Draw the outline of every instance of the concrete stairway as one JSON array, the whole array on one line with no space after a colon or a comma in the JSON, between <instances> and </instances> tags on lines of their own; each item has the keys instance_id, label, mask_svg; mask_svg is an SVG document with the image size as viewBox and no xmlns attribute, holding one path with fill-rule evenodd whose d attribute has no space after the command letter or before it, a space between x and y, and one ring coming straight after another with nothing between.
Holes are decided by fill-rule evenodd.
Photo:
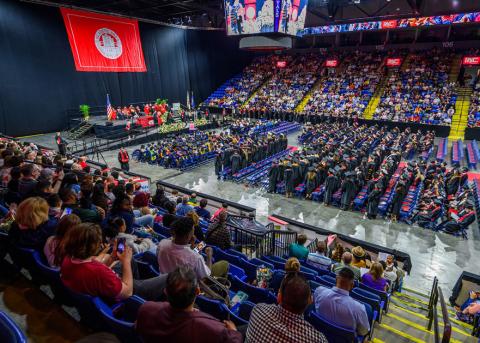
<instances>
[{"instance_id":1,"label":"concrete stairway","mask_svg":"<svg viewBox=\"0 0 480 343\"><path fill-rule=\"evenodd\" d=\"M471 99L472 89L469 87L458 87L456 91L458 95L455 104L455 112L452 118L451 128L449 137L449 141L459 140L459 139L463 140L464 138L465 130L468 125L468 117Z\"/></svg>"},{"instance_id":2,"label":"concrete stairway","mask_svg":"<svg viewBox=\"0 0 480 343\"><path fill-rule=\"evenodd\" d=\"M433 328L430 332L427 328L428 323L427 312L429 296L412 290L404 289L401 293L396 293L392 295L388 314L383 316L381 324L376 323L372 342L377 343L387 342L404 343L410 342L419 343L427 343L434 342L434 333ZM472 326L468 324L455 319L455 313L454 309L448 306L449 317L452 325L452 337L450 341L451 343L469 342L473 343L477 341L476 337L471 336ZM443 331L443 322L440 309L440 305L438 305L438 317L439 329L442 334Z\"/></svg>"},{"instance_id":3,"label":"concrete stairway","mask_svg":"<svg viewBox=\"0 0 480 343\"><path fill-rule=\"evenodd\" d=\"M248 103L254 98L257 93L261 88L266 86L273 76L269 76L271 77L267 77L265 81L251 93L247 100L241 105L241 108L245 108Z\"/></svg>"},{"instance_id":4,"label":"concrete stairway","mask_svg":"<svg viewBox=\"0 0 480 343\"><path fill-rule=\"evenodd\" d=\"M388 77L390 76L390 72L387 75L383 77L373 95L363 113L363 118L369 120L373 119L373 116L377 108L380 103Z\"/></svg>"},{"instance_id":5,"label":"concrete stairway","mask_svg":"<svg viewBox=\"0 0 480 343\"><path fill-rule=\"evenodd\" d=\"M391 75L393 71L390 68L387 75L383 77L363 113L363 118L369 120L373 119L373 116L379 104L380 104L381 98L384 92L384 89L388 79ZM402 72L406 70L410 63L411 54L408 54L403 61L400 70Z\"/></svg>"},{"instance_id":6,"label":"concrete stairway","mask_svg":"<svg viewBox=\"0 0 480 343\"><path fill-rule=\"evenodd\" d=\"M297 105L294 111L297 113L301 113L304 109L311 97L314 91L318 89L319 87L323 85L323 84L326 79L326 77L319 77L312 87L311 88Z\"/></svg>"},{"instance_id":7,"label":"concrete stairway","mask_svg":"<svg viewBox=\"0 0 480 343\"><path fill-rule=\"evenodd\" d=\"M458 78L460 72L462 60L462 56L460 55L455 55L455 56L452 60L449 76L449 82L456 82Z\"/></svg>"}]
</instances>

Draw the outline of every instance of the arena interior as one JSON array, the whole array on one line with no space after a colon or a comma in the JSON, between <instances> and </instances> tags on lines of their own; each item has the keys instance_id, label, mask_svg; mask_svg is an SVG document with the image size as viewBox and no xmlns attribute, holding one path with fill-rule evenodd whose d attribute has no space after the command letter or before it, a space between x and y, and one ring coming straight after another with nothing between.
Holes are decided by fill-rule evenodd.
<instances>
[{"instance_id":1,"label":"arena interior","mask_svg":"<svg viewBox=\"0 0 480 343\"><path fill-rule=\"evenodd\" d=\"M480 1L457 0L50 0L0 0L0 175L0 342L242 342L255 343L372 342L377 343L480 342L480 227L477 219L480 209Z\"/></svg>"}]
</instances>

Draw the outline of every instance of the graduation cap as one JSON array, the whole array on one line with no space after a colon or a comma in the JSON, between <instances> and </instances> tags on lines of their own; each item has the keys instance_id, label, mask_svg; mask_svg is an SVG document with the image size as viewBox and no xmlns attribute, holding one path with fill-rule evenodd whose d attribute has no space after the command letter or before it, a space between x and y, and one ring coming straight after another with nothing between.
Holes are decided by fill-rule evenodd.
<instances>
[{"instance_id":1,"label":"graduation cap","mask_svg":"<svg viewBox=\"0 0 480 343\"><path fill-rule=\"evenodd\" d=\"M354 172L346 172L345 175L347 177L352 177L356 175L356 173Z\"/></svg>"},{"instance_id":2,"label":"graduation cap","mask_svg":"<svg viewBox=\"0 0 480 343\"><path fill-rule=\"evenodd\" d=\"M331 172L332 174L336 171L332 168L329 168L328 172L329 171L330 174Z\"/></svg>"},{"instance_id":3,"label":"graduation cap","mask_svg":"<svg viewBox=\"0 0 480 343\"><path fill-rule=\"evenodd\" d=\"M335 166L334 170L337 172L339 172L341 168L339 167L341 166L336 165L338 166Z\"/></svg>"}]
</instances>

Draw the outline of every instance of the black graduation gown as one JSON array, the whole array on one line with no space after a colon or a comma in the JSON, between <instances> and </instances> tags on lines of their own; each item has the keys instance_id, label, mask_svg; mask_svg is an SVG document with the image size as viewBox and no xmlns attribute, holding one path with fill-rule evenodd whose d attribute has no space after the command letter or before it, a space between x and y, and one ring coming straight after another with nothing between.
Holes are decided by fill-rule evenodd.
<instances>
[{"instance_id":1,"label":"black graduation gown","mask_svg":"<svg viewBox=\"0 0 480 343\"><path fill-rule=\"evenodd\" d=\"M223 163L221 154L219 154L216 156L215 163L215 174L218 175L221 173L223 168L222 167Z\"/></svg>"},{"instance_id":2,"label":"black graduation gown","mask_svg":"<svg viewBox=\"0 0 480 343\"><path fill-rule=\"evenodd\" d=\"M406 190L405 186L397 186L394 196L392 200L392 209L391 213L397 217L399 216L402 203L406 195Z\"/></svg>"},{"instance_id":3,"label":"black graduation gown","mask_svg":"<svg viewBox=\"0 0 480 343\"><path fill-rule=\"evenodd\" d=\"M341 206L342 208L346 208L350 206L350 204L353 199L355 195L356 187L354 181L350 178L348 178L343 182L342 187L342 193L343 191L341 198Z\"/></svg>"},{"instance_id":4,"label":"black graduation gown","mask_svg":"<svg viewBox=\"0 0 480 343\"><path fill-rule=\"evenodd\" d=\"M276 188L276 184L278 183L279 173L279 167L277 166L272 166L269 171L268 178L269 176L269 185L268 192L272 192L271 193L275 192Z\"/></svg>"},{"instance_id":5,"label":"black graduation gown","mask_svg":"<svg viewBox=\"0 0 480 343\"><path fill-rule=\"evenodd\" d=\"M369 193L368 198L367 212L369 216L376 216L378 212L378 208L379 202L381 195L381 191L377 189L374 189Z\"/></svg>"},{"instance_id":6,"label":"black graduation gown","mask_svg":"<svg viewBox=\"0 0 480 343\"><path fill-rule=\"evenodd\" d=\"M459 187L460 179L460 177L453 176L448 182L447 185L447 195L451 195L456 193Z\"/></svg>"},{"instance_id":7,"label":"black graduation gown","mask_svg":"<svg viewBox=\"0 0 480 343\"><path fill-rule=\"evenodd\" d=\"M230 157L231 163L231 169L232 175L239 171L241 166L241 156L238 154L234 154Z\"/></svg>"},{"instance_id":8,"label":"black graduation gown","mask_svg":"<svg viewBox=\"0 0 480 343\"><path fill-rule=\"evenodd\" d=\"M310 194L316 189L317 185L317 176L315 172L311 172L307 173L305 180L306 193L309 194Z\"/></svg>"},{"instance_id":9,"label":"black graduation gown","mask_svg":"<svg viewBox=\"0 0 480 343\"><path fill-rule=\"evenodd\" d=\"M294 164L292 167L293 173L293 182L295 186L299 184L302 179L300 177L300 166L298 164Z\"/></svg>"},{"instance_id":10,"label":"black graduation gown","mask_svg":"<svg viewBox=\"0 0 480 343\"><path fill-rule=\"evenodd\" d=\"M284 172L285 187L286 193L293 193L295 189L293 177L293 171L291 167L287 167Z\"/></svg>"},{"instance_id":11,"label":"black graduation gown","mask_svg":"<svg viewBox=\"0 0 480 343\"><path fill-rule=\"evenodd\" d=\"M325 194L324 201L326 205L330 204L332 196L335 191L336 186L337 188L337 183L338 181L336 176L332 175L331 175L327 177L325 181Z\"/></svg>"}]
</instances>

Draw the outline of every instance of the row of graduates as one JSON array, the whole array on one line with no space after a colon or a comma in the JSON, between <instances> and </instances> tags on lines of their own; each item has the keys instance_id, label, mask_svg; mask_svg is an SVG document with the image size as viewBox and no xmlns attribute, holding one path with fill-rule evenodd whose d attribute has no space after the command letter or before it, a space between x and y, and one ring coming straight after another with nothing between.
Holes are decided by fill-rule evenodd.
<instances>
[{"instance_id":1,"label":"row of graduates","mask_svg":"<svg viewBox=\"0 0 480 343\"><path fill-rule=\"evenodd\" d=\"M169 168L180 168L185 160L200 158L209 152L214 151L216 146L214 140L212 139L214 135L206 132L197 131L192 134L184 134L177 136L164 138L156 143L149 143L140 147L140 160L146 162L153 164L157 163Z\"/></svg>"},{"instance_id":2,"label":"row of graduates","mask_svg":"<svg viewBox=\"0 0 480 343\"><path fill-rule=\"evenodd\" d=\"M403 149L411 142L412 138L421 139L422 134L411 134L409 129L402 132L397 128L390 130L376 126L368 127L336 122L331 124L325 123L306 127L303 134L309 133L309 137L304 143L305 147L301 152L297 152L288 159L273 164L269 172L269 192L275 192L278 183L285 180L285 192L287 197L291 197L297 185L303 182L305 184L306 198L311 199L313 191L321 185L325 185L324 201L327 206L331 203L333 194L338 190L342 190L341 203L341 209L348 209L356 195L364 185L368 183L368 202L367 211L371 219L376 217L380 198L387 188L390 179L397 168L402 156ZM398 204L403 200L400 193Z\"/></svg>"},{"instance_id":3,"label":"row of graduates","mask_svg":"<svg viewBox=\"0 0 480 343\"><path fill-rule=\"evenodd\" d=\"M288 147L288 140L285 134L276 135L272 133L265 135L231 134L222 133L216 139L220 144L215 157L215 173L219 178L223 171L230 168L230 174L233 175L242 169L247 167L254 163L257 163L287 149Z\"/></svg>"}]
</instances>

